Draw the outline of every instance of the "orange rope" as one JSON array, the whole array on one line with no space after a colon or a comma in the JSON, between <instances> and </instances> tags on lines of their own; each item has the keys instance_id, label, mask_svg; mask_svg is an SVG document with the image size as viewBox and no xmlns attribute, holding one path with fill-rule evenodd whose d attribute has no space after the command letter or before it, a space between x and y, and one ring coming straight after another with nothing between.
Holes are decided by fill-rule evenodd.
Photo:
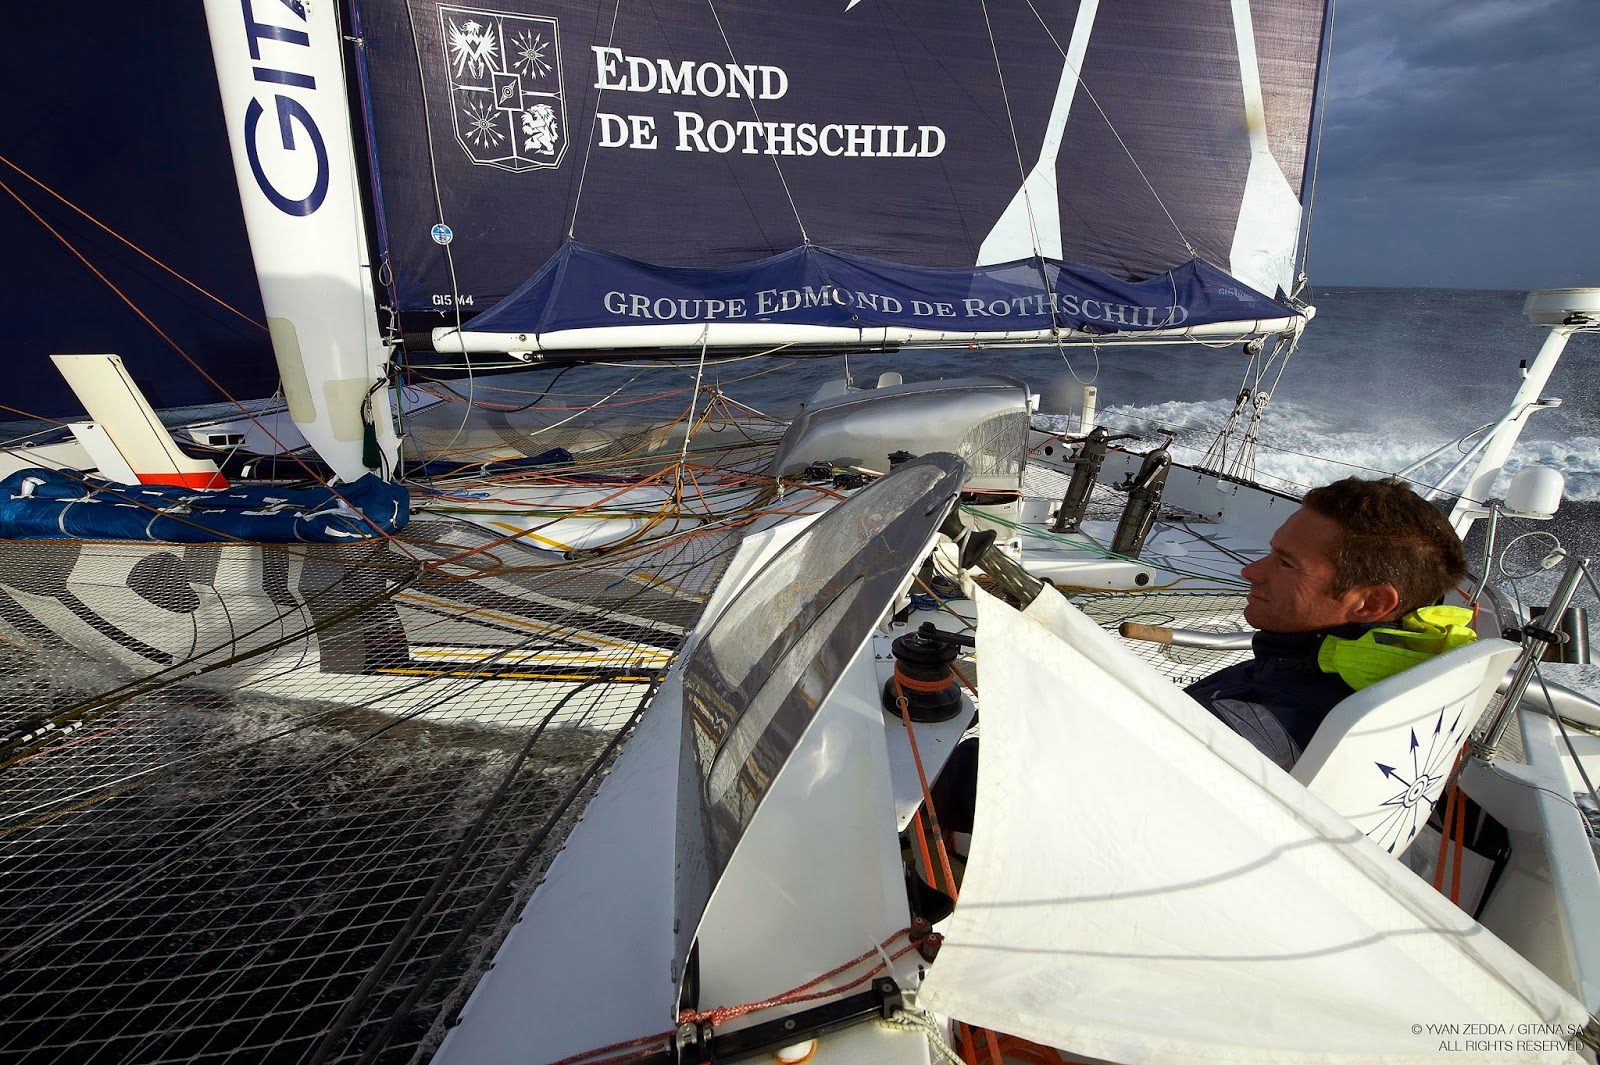
<instances>
[{"instance_id":1,"label":"orange rope","mask_svg":"<svg viewBox=\"0 0 1600 1065\"><path fill-rule=\"evenodd\" d=\"M786 992L761 1001L695 1012L686 1010L680 1013L678 1023L709 1021L714 1027L726 1021L739 1018L759 1010L782 1004L808 1001L837 994L872 979L885 965L880 961L862 975L846 984L815 991L811 989L869 960L877 957L880 949L884 949L911 930L907 928L899 930L873 949L867 951L823 974ZM917 949L917 945L910 944L890 955L890 960L895 960Z\"/></svg>"},{"instance_id":2,"label":"orange rope","mask_svg":"<svg viewBox=\"0 0 1600 1065\"><path fill-rule=\"evenodd\" d=\"M774 1005L806 1001L838 994L873 978L885 967L881 961L849 983L816 991L811 989L877 956L880 949L885 949L911 930L907 928L896 932L876 947L789 991L762 1001L731 1007L721 1007L697 1012L686 1010L679 1013L678 1024L707 1021L714 1027L722 1023ZM552 1064L560 1065L608 1065L654 1055L660 1042L672 1036L672 1030L617 1043L568 1056ZM894 961L917 949L915 945L909 944L889 956ZM630 1048L640 1048L612 1058L596 1059L598 1055Z\"/></svg>"},{"instance_id":3,"label":"orange rope","mask_svg":"<svg viewBox=\"0 0 1600 1065\"><path fill-rule=\"evenodd\" d=\"M979 1065L977 1057L977 1042L974 1030L965 1022L957 1021L955 1025L955 1047L964 1062L968 1065Z\"/></svg>"},{"instance_id":4,"label":"orange rope","mask_svg":"<svg viewBox=\"0 0 1600 1065\"><path fill-rule=\"evenodd\" d=\"M922 856L924 868L928 871L929 877L932 878L934 871L933 859L929 846L922 813L920 808L913 817L912 823Z\"/></svg>"},{"instance_id":5,"label":"orange rope","mask_svg":"<svg viewBox=\"0 0 1600 1065\"><path fill-rule=\"evenodd\" d=\"M57 419L31 413L31 412L12 407L4 404L0 404L0 410L4 410L21 416L25 418L51 423L57 426L66 427L69 423Z\"/></svg>"},{"instance_id":6,"label":"orange rope","mask_svg":"<svg viewBox=\"0 0 1600 1065\"><path fill-rule=\"evenodd\" d=\"M902 689L925 694L934 694L943 692L952 686L954 680L936 681L925 681L907 676L902 670L897 659L894 669L893 678L897 686Z\"/></svg>"},{"instance_id":7,"label":"orange rope","mask_svg":"<svg viewBox=\"0 0 1600 1065\"><path fill-rule=\"evenodd\" d=\"M259 329L265 330L266 326L226 302L150 254L68 200L52 188L1 154L0 161L6 164L60 202L152 263L214 302ZM7 187L6 191L21 202L16 193Z\"/></svg>"},{"instance_id":8,"label":"orange rope","mask_svg":"<svg viewBox=\"0 0 1600 1065\"><path fill-rule=\"evenodd\" d=\"M1452 876L1450 896L1452 903L1459 906L1461 891L1461 880L1464 852L1464 840L1465 824L1467 816L1466 799L1458 785L1451 785L1457 796L1458 806L1455 826L1454 843L1452 850Z\"/></svg>"},{"instance_id":9,"label":"orange rope","mask_svg":"<svg viewBox=\"0 0 1600 1065\"><path fill-rule=\"evenodd\" d=\"M936 852L949 889L948 893L954 902L957 898L956 880L944 844L925 771L915 737L914 727L909 715L907 702L903 695L897 699L923 794L923 809L927 815L929 829L934 838Z\"/></svg>"},{"instance_id":10,"label":"orange rope","mask_svg":"<svg viewBox=\"0 0 1600 1065\"><path fill-rule=\"evenodd\" d=\"M378 538L395 539L346 499L336 488L321 481L303 459L277 439L261 420L225 389L174 340L63 236L8 186L0 180L0 188L10 195L88 269L100 280L179 355L182 359L226 400L232 404L285 454L294 459L311 479L323 484L340 501L362 516ZM396 541L404 553L412 554L402 542Z\"/></svg>"},{"instance_id":11,"label":"orange rope","mask_svg":"<svg viewBox=\"0 0 1600 1065\"><path fill-rule=\"evenodd\" d=\"M1455 813L1457 790L1452 787L1447 789L1445 797L1445 809L1442 820L1440 838L1437 850L1433 887L1442 893L1445 874L1445 864Z\"/></svg>"},{"instance_id":12,"label":"orange rope","mask_svg":"<svg viewBox=\"0 0 1600 1065\"><path fill-rule=\"evenodd\" d=\"M995 1033L987 1029L975 1028L975 1032L982 1034L990 1061L990 1065L1003 1065L998 1040Z\"/></svg>"},{"instance_id":13,"label":"orange rope","mask_svg":"<svg viewBox=\"0 0 1600 1065\"><path fill-rule=\"evenodd\" d=\"M1447 855L1451 859L1452 868L1450 899L1459 906L1461 871L1464 847L1464 831L1466 815L1465 798L1458 784L1459 771L1468 751L1468 745L1464 744L1453 764L1445 796L1445 811L1442 820L1434 880L1434 888L1444 894L1444 881Z\"/></svg>"}]
</instances>

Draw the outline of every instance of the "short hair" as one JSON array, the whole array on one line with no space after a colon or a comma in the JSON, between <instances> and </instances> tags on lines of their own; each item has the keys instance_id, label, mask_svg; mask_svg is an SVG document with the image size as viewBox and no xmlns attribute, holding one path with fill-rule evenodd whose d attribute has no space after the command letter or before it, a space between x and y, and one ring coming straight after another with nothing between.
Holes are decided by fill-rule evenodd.
<instances>
[{"instance_id":1,"label":"short hair","mask_svg":"<svg viewBox=\"0 0 1600 1065\"><path fill-rule=\"evenodd\" d=\"M1302 501L1303 506L1337 523L1344 535L1334 554L1333 594L1338 595L1355 588L1384 584L1394 587L1399 594L1401 615L1437 601L1466 575L1464 546L1440 509L1420 497L1404 482L1395 478L1372 481L1352 477L1310 490Z\"/></svg>"}]
</instances>

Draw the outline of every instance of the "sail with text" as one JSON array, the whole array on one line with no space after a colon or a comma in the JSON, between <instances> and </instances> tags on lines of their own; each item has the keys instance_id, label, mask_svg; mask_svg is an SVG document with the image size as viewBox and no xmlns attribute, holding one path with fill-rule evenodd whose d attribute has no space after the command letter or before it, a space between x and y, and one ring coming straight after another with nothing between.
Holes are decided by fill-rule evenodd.
<instances>
[{"instance_id":1,"label":"sail with text","mask_svg":"<svg viewBox=\"0 0 1600 1065\"><path fill-rule=\"evenodd\" d=\"M391 296L401 312L436 312L435 325L455 327L521 289L520 304L467 327L475 332L540 334L528 347L759 343L770 339L879 341L1172 329L1241 321L1279 330L1295 313L1278 300L1293 291L1310 118L1323 32L1323 0L1069 2L908 0L783 4L772 1L596 5L568 0L509 0L491 5L361 0L354 5ZM1138 281L1148 293L1105 292Z\"/></svg>"}]
</instances>

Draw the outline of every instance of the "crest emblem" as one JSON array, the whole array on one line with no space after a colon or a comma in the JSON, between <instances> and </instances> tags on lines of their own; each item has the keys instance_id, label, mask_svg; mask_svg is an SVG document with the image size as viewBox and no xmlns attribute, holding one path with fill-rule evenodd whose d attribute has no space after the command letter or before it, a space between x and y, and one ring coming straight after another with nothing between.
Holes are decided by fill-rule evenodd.
<instances>
[{"instance_id":1,"label":"crest emblem","mask_svg":"<svg viewBox=\"0 0 1600 1065\"><path fill-rule=\"evenodd\" d=\"M518 15L485 10L440 6L443 57L449 78L452 119L456 140L474 164L521 171L559 167L569 142L561 71L557 20L553 17Z\"/></svg>"}]
</instances>

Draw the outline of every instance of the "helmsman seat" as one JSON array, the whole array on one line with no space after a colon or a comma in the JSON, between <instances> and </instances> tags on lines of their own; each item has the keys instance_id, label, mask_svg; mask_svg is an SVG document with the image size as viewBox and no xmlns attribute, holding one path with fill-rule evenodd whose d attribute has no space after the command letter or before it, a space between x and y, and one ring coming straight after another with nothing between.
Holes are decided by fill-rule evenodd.
<instances>
[{"instance_id":1,"label":"helmsman seat","mask_svg":"<svg viewBox=\"0 0 1600 1065\"><path fill-rule=\"evenodd\" d=\"M1331 710L1292 769L1292 776L1391 853L1400 856L1424 824L1448 780L1460 750L1520 648L1502 639L1480 639L1469 645L1451 650L1353 693Z\"/></svg>"}]
</instances>

